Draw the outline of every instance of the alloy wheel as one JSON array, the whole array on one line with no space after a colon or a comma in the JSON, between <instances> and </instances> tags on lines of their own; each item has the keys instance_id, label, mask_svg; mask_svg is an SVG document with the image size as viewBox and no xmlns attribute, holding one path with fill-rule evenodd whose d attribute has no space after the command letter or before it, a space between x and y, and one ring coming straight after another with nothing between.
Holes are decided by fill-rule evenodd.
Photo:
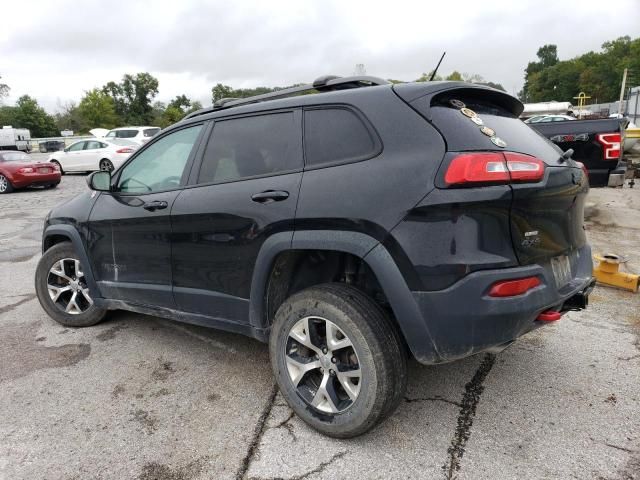
<instances>
[{"instance_id":1,"label":"alloy wheel","mask_svg":"<svg viewBox=\"0 0 640 480\"><path fill-rule=\"evenodd\" d=\"M0 175L0 193L5 193L8 188L8 182L7 178L4 175Z\"/></svg>"},{"instance_id":2,"label":"alloy wheel","mask_svg":"<svg viewBox=\"0 0 640 480\"><path fill-rule=\"evenodd\" d=\"M359 360L352 342L336 324L322 317L310 316L301 319L290 329L285 349L285 360L290 379L299 394L306 403L323 413L330 414L342 413L352 406L359 394L362 380Z\"/></svg>"},{"instance_id":3,"label":"alloy wheel","mask_svg":"<svg viewBox=\"0 0 640 480\"><path fill-rule=\"evenodd\" d=\"M93 304L79 260L71 258L65 258L56 261L49 271L47 282L47 287L49 295L52 301L56 306L67 314L76 315L83 313L89 309Z\"/></svg>"}]
</instances>

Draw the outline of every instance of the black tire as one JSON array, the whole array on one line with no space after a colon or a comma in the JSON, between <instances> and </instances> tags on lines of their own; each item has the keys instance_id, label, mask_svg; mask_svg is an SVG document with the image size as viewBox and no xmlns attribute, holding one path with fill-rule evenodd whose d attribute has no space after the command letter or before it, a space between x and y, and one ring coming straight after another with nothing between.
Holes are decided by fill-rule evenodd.
<instances>
[{"instance_id":1,"label":"black tire","mask_svg":"<svg viewBox=\"0 0 640 480\"><path fill-rule=\"evenodd\" d=\"M60 182L55 182L57 183L53 183L48 185L47 184L45 188L49 189L53 189L57 187L58 186Z\"/></svg>"},{"instance_id":2,"label":"black tire","mask_svg":"<svg viewBox=\"0 0 640 480\"><path fill-rule=\"evenodd\" d=\"M80 313L71 314L66 312L61 308L60 303L55 303L49 294L49 286L50 276L52 283L56 277L50 272L56 263L64 259L70 259L77 260L78 256L70 242L64 242L55 245L45 252L38 264L35 277L35 286L37 295L41 305L48 315L57 322L65 326L72 327L85 327L94 325L100 322L106 314L106 310L97 307L93 304L88 303L82 293L78 293L79 298L78 303L82 300L83 306L89 306ZM66 295L70 296L74 293L70 291L61 296L60 302L64 303ZM79 286L86 287L86 285L81 281ZM71 277L72 273L64 271ZM79 276L80 280L84 277Z\"/></svg>"},{"instance_id":3,"label":"black tire","mask_svg":"<svg viewBox=\"0 0 640 480\"><path fill-rule=\"evenodd\" d=\"M99 170L103 171L107 171L110 172L114 170L114 167L111 161L107 159L101 159L99 163Z\"/></svg>"},{"instance_id":4,"label":"black tire","mask_svg":"<svg viewBox=\"0 0 640 480\"><path fill-rule=\"evenodd\" d=\"M9 193L11 193L14 189L13 185L11 183L7 177L1 174L0 175L0 194Z\"/></svg>"},{"instance_id":5,"label":"black tire","mask_svg":"<svg viewBox=\"0 0 640 480\"><path fill-rule=\"evenodd\" d=\"M286 300L276 313L270 336L270 354L272 366L280 391L289 405L302 420L325 435L338 438L348 438L360 435L372 428L395 410L405 393L407 378L406 356L404 345L395 327L382 309L369 297L358 289L347 285L334 283L315 286L297 293ZM302 374L298 385L308 383L299 388L295 386L287 366L287 359L303 350L313 356L313 352L289 337L291 331L304 317L314 317L308 324L311 330L311 321L321 325L315 318L326 320L334 324L352 345L355 354L361 375L358 382L359 390L355 399L339 400L350 405L331 414L318 409L302 396L309 390L315 401L318 389L309 388L309 383L317 385L319 381L307 375L318 375L318 369ZM343 399L345 391L337 380L332 368L340 369L337 365L325 364L320 371L322 376L328 367L332 375L326 382L338 382L333 392L342 389ZM314 345L320 338L316 333ZM309 331L309 340L313 335Z\"/></svg>"},{"instance_id":6,"label":"black tire","mask_svg":"<svg viewBox=\"0 0 640 480\"><path fill-rule=\"evenodd\" d=\"M57 161L55 160L53 160L50 162L57 166L58 170L60 171L61 175L64 175L65 173L62 168L61 164Z\"/></svg>"}]
</instances>

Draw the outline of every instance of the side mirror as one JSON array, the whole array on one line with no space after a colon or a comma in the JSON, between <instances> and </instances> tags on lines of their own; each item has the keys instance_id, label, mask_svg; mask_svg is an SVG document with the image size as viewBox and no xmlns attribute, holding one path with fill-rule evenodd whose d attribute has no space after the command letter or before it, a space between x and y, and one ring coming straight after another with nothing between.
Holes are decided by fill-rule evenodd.
<instances>
[{"instance_id":1,"label":"side mirror","mask_svg":"<svg viewBox=\"0 0 640 480\"><path fill-rule=\"evenodd\" d=\"M90 174L87 178L87 183L90 189L96 191L107 191L107 192L111 190L111 176L110 172L104 171L97 171Z\"/></svg>"}]
</instances>

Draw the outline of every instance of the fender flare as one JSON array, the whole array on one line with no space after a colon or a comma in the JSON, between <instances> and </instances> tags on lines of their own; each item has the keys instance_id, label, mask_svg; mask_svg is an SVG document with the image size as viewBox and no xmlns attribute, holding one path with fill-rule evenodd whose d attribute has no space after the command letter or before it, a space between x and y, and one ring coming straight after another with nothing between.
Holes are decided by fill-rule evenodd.
<instances>
[{"instance_id":1,"label":"fender flare","mask_svg":"<svg viewBox=\"0 0 640 480\"><path fill-rule=\"evenodd\" d=\"M45 247L47 238L54 236L60 236L68 238L72 244L78 256L83 268L85 278L93 299L102 297L98 287L83 243L80 235L76 228L70 225L49 225L45 230L43 234L42 249L42 253L45 254Z\"/></svg>"},{"instance_id":2,"label":"fender flare","mask_svg":"<svg viewBox=\"0 0 640 480\"><path fill-rule=\"evenodd\" d=\"M268 333L269 326L264 314L264 305L268 279L276 257L279 253L289 250L334 250L352 254L366 262L376 276L390 304L405 340L413 352L420 351L423 356L427 351L430 357L438 357L437 351L426 322L404 277L387 249L375 238L360 232L325 230L284 232L273 235L266 240L258 255L252 278L249 315L251 325L257 330ZM429 344L425 346L425 336Z\"/></svg>"}]
</instances>

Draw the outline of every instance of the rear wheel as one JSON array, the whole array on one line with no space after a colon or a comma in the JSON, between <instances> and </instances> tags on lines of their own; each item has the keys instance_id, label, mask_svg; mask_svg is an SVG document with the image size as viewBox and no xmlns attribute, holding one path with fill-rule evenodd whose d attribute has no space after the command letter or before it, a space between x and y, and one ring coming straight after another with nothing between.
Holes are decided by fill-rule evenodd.
<instances>
[{"instance_id":1,"label":"rear wheel","mask_svg":"<svg viewBox=\"0 0 640 480\"><path fill-rule=\"evenodd\" d=\"M273 324L270 339L270 352L272 365L281 393L290 406L301 419L324 434L340 438L354 437L369 430L394 410L403 396L406 388L406 356L403 345L393 325L379 306L369 297L355 288L340 284L327 284L309 288L290 297L279 309Z\"/></svg>"},{"instance_id":2,"label":"rear wheel","mask_svg":"<svg viewBox=\"0 0 640 480\"><path fill-rule=\"evenodd\" d=\"M0 194L13 192L14 188L11 183L7 177L1 174L0 175Z\"/></svg>"},{"instance_id":3,"label":"rear wheel","mask_svg":"<svg viewBox=\"0 0 640 480\"><path fill-rule=\"evenodd\" d=\"M106 171L110 172L113 171L114 167L111 161L107 159L101 159L99 163L99 169L102 171Z\"/></svg>"},{"instance_id":4,"label":"rear wheel","mask_svg":"<svg viewBox=\"0 0 640 480\"><path fill-rule=\"evenodd\" d=\"M40 303L49 316L62 325L74 327L81 327L94 325L101 321L106 314L106 310L97 307L94 303L88 288L82 266L77 254L70 243L66 242L55 245L46 251L37 265L35 281L36 292Z\"/></svg>"},{"instance_id":5,"label":"rear wheel","mask_svg":"<svg viewBox=\"0 0 640 480\"><path fill-rule=\"evenodd\" d=\"M55 165L58 169L60 171L61 175L64 175L64 172L59 162L55 160L52 160L51 163Z\"/></svg>"}]
</instances>

